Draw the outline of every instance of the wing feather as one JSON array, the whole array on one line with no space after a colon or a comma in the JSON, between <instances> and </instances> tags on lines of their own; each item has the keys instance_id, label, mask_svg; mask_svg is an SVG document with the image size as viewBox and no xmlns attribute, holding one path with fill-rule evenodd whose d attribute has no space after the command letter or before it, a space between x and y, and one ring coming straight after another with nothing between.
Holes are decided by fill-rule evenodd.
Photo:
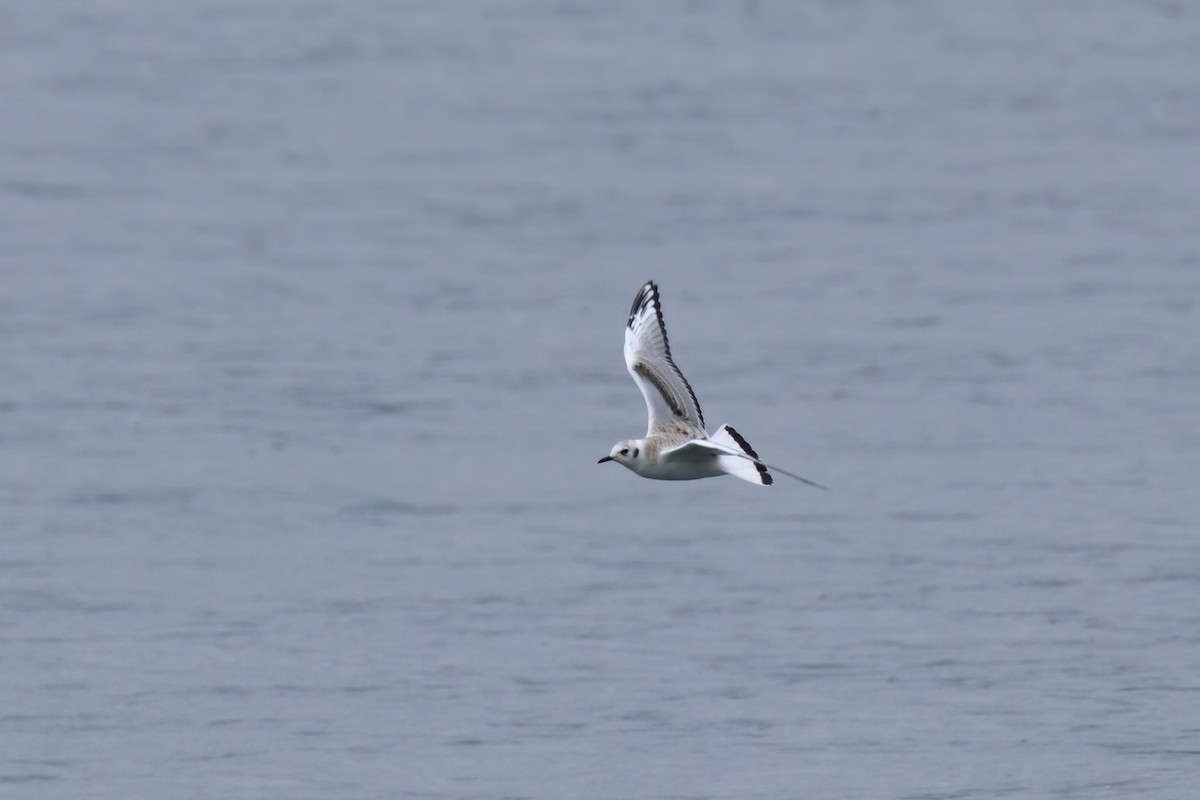
<instances>
[{"instance_id":1,"label":"wing feather","mask_svg":"<svg viewBox=\"0 0 1200 800\"><path fill-rule=\"evenodd\" d=\"M727 473L751 482L769 485L773 483L769 470L777 472L816 488L827 491L827 487L821 484L760 460L755 452L743 438L728 426L722 426L722 430L726 430L731 433L737 446L726 444L722 434L715 439L691 440L659 452L658 458L676 458L684 460L699 460L704 453L726 456L741 460L747 465L753 465L753 471L733 468L727 463L723 464Z\"/></svg>"},{"instance_id":2,"label":"wing feather","mask_svg":"<svg viewBox=\"0 0 1200 800\"><path fill-rule=\"evenodd\" d=\"M703 414L692 388L672 359L656 284L649 280L640 290L632 305L626 328L624 353L627 367L646 400L649 418L647 435L658 431L684 432L685 427L705 438Z\"/></svg>"}]
</instances>

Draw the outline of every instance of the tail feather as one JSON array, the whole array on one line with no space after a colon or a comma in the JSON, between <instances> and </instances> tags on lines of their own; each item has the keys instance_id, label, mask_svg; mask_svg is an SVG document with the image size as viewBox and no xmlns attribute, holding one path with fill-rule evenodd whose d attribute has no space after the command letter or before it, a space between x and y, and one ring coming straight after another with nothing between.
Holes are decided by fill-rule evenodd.
<instances>
[{"instance_id":1,"label":"tail feather","mask_svg":"<svg viewBox=\"0 0 1200 800\"><path fill-rule=\"evenodd\" d=\"M745 439L734 429L727 425L722 425L708 438L714 442L733 448L750 458L743 458L732 455L719 458L719 466L728 474L755 484L770 485L774 483L774 479L768 469L767 465L760 461L758 455Z\"/></svg>"}]
</instances>

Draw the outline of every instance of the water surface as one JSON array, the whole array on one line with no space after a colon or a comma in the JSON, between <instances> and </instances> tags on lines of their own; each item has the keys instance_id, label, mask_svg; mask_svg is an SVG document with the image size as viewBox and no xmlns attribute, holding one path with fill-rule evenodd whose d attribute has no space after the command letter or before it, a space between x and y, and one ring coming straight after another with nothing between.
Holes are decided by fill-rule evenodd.
<instances>
[{"instance_id":1,"label":"water surface","mask_svg":"<svg viewBox=\"0 0 1200 800\"><path fill-rule=\"evenodd\" d=\"M68 0L0 11L0 73L10 110L0 134L0 765L5 797L484 798L1180 798L1194 791L1200 747L1199 388L1200 16L1187 4L904 3L572 4L301 2L151 4ZM653 483L595 459L644 428L644 406L620 359L622 324L634 292L650 276L660 282L674 352L712 424L733 423L767 459L833 487L827 494L785 481L766 491L735 480Z\"/></svg>"}]
</instances>

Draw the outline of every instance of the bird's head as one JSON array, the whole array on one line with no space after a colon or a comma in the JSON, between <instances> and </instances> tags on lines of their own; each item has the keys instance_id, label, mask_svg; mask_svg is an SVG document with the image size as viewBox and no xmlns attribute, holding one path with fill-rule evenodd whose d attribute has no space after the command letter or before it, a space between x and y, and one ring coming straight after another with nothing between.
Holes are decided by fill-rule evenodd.
<instances>
[{"instance_id":1,"label":"bird's head","mask_svg":"<svg viewBox=\"0 0 1200 800\"><path fill-rule=\"evenodd\" d=\"M610 461L614 461L632 469L632 465L638 460L642 450L642 444L641 440L627 440L619 442L613 446L610 454L600 459L597 463L604 463Z\"/></svg>"}]
</instances>

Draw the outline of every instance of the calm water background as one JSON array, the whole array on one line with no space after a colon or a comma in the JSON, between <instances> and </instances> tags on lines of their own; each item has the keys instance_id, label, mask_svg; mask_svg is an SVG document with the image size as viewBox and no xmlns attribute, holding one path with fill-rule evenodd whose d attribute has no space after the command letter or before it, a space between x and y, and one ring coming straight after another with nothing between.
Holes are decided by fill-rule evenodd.
<instances>
[{"instance_id":1,"label":"calm water background","mask_svg":"<svg viewBox=\"0 0 1200 800\"><path fill-rule=\"evenodd\" d=\"M1178 798L1195 795L1200 757L1200 10L1173 2L485 3L64 1L7 3L0 11L0 787L4 798ZM634 292L648 276L659 280L677 359L694 384L711 425L733 422L768 459L832 486L827 495L786 481L767 491L731 479L659 484L594 460L644 428L644 406L621 361L622 324Z\"/></svg>"}]
</instances>

